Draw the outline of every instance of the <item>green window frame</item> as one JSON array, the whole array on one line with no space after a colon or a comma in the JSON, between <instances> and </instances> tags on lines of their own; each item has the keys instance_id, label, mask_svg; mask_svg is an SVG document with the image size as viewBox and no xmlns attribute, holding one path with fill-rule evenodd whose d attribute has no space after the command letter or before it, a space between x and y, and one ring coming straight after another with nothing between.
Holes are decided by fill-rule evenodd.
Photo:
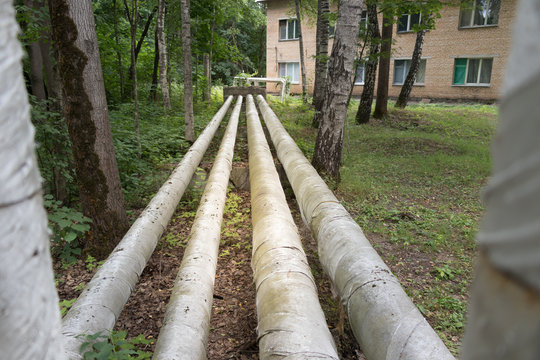
<instances>
[{"instance_id":1,"label":"green window frame","mask_svg":"<svg viewBox=\"0 0 540 360\"><path fill-rule=\"evenodd\" d=\"M493 62L493 58L456 58L455 61L454 68L453 85L486 86L490 85Z\"/></svg>"}]
</instances>

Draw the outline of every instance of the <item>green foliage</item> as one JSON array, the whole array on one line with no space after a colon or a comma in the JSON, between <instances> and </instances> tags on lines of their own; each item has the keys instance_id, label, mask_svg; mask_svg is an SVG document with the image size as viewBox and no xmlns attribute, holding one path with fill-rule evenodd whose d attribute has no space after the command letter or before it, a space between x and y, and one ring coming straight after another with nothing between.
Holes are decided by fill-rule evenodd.
<instances>
[{"instance_id":1,"label":"green foliage","mask_svg":"<svg viewBox=\"0 0 540 360\"><path fill-rule=\"evenodd\" d=\"M134 338L126 339L127 333L126 331L115 332L117 331L111 331L108 336L100 332L90 335L84 335L85 340L81 345L80 350L85 360L117 360L140 359L151 359L152 353L144 350L152 341L147 339L141 334Z\"/></svg>"},{"instance_id":2,"label":"green foliage","mask_svg":"<svg viewBox=\"0 0 540 360\"><path fill-rule=\"evenodd\" d=\"M61 316L63 317L65 315L72 305L77 299L75 298L73 299L67 300L63 300L59 302Z\"/></svg>"},{"instance_id":3,"label":"green foliage","mask_svg":"<svg viewBox=\"0 0 540 360\"><path fill-rule=\"evenodd\" d=\"M85 234L90 228L90 219L84 216L79 212L61 205L61 202L54 200L53 195L44 195L44 205L48 211L49 225L53 234L52 241L53 239L52 251L53 255L58 256L65 266L72 264L76 261L76 256L81 255L80 241Z\"/></svg>"},{"instance_id":4,"label":"green foliage","mask_svg":"<svg viewBox=\"0 0 540 360\"><path fill-rule=\"evenodd\" d=\"M102 261L97 261L93 256L89 255L87 255L87 257L85 260L86 268L88 271L92 271L96 268L102 265L104 263L103 259Z\"/></svg>"}]
</instances>

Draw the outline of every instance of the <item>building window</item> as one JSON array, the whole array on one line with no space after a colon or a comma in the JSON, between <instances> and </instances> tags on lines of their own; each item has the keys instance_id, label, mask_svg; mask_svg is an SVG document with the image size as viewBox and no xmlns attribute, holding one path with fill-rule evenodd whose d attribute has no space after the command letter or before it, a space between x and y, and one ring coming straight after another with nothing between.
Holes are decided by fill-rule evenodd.
<instances>
[{"instance_id":1,"label":"building window","mask_svg":"<svg viewBox=\"0 0 540 360\"><path fill-rule=\"evenodd\" d=\"M293 84L297 84L300 82L300 78L299 63L297 62L288 62L286 63L279 63L279 76L282 77L288 77Z\"/></svg>"},{"instance_id":2,"label":"building window","mask_svg":"<svg viewBox=\"0 0 540 360\"><path fill-rule=\"evenodd\" d=\"M329 37L331 38L335 36L335 24L329 24Z\"/></svg>"},{"instance_id":3,"label":"building window","mask_svg":"<svg viewBox=\"0 0 540 360\"><path fill-rule=\"evenodd\" d=\"M457 58L455 61L453 85L489 85L490 83L493 60L492 58Z\"/></svg>"},{"instance_id":4,"label":"building window","mask_svg":"<svg viewBox=\"0 0 540 360\"><path fill-rule=\"evenodd\" d=\"M362 85L364 84L365 74L365 62L359 63L356 71L356 75L354 83L356 85Z\"/></svg>"},{"instance_id":5,"label":"building window","mask_svg":"<svg viewBox=\"0 0 540 360\"><path fill-rule=\"evenodd\" d=\"M297 19L282 19L284 20L279 20L279 29L280 35L279 39L282 40L294 40L299 38L298 24Z\"/></svg>"},{"instance_id":6,"label":"building window","mask_svg":"<svg viewBox=\"0 0 540 360\"><path fill-rule=\"evenodd\" d=\"M400 16L398 23L398 28L397 33L404 32L409 32L413 31L414 24L415 25L419 25L421 21L421 14L417 13L419 14L404 14Z\"/></svg>"},{"instance_id":7,"label":"building window","mask_svg":"<svg viewBox=\"0 0 540 360\"><path fill-rule=\"evenodd\" d=\"M367 15L367 10L363 10L361 14L360 23L360 28L363 29L367 29L368 22Z\"/></svg>"},{"instance_id":8,"label":"building window","mask_svg":"<svg viewBox=\"0 0 540 360\"><path fill-rule=\"evenodd\" d=\"M475 27L497 25L498 23L499 12L501 0L463 0L461 7L459 28L469 27Z\"/></svg>"},{"instance_id":9,"label":"building window","mask_svg":"<svg viewBox=\"0 0 540 360\"><path fill-rule=\"evenodd\" d=\"M405 60L394 60L394 74L393 85L403 85L408 74L410 67L411 62L410 58ZM423 85L425 81L426 60L421 58L415 79L414 85Z\"/></svg>"}]
</instances>

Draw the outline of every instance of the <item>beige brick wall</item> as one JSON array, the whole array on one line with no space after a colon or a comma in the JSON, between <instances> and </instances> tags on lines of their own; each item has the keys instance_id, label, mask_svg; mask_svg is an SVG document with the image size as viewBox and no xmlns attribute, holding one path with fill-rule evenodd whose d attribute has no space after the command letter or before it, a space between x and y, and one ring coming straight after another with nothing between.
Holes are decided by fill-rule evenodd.
<instances>
[{"instance_id":1,"label":"beige brick wall","mask_svg":"<svg viewBox=\"0 0 540 360\"><path fill-rule=\"evenodd\" d=\"M498 26L463 29L458 28L460 9L456 6L444 8L441 12L441 18L436 20L436 28L426 33L422 57L426 59L426 67L425 82L423 86L414 86L411 94L412 98L429 98L481 100L494 100L499 97L504 75L504 70L511 46L512 25L515 15L517 0L503 0L501 5ZM278 77L278 62L300 61L299 40L279 41L279 19L294 17L294 12L288 0L267 0L267 77ZM490 85L486 87L478 86L453 86L454 58L470 56L480 56L493 57L493 65ZM394 25L394 43L392 53L389 94L392 97L398 97L401 85L392 85L395 58L410 58L413 51L416 33L396 33L397 25ZM315 20L303 19L302 24L308 88L312 93L314 72L315 38ZM291 85L291 93L301 93L301 85ZM267 86L268 92L277 92L277 85L271 84ZM355 86L354 95L360 95L363 86ZM330 41L329 52L331 51L332 41Z\"/></svg>"}]
</instances>

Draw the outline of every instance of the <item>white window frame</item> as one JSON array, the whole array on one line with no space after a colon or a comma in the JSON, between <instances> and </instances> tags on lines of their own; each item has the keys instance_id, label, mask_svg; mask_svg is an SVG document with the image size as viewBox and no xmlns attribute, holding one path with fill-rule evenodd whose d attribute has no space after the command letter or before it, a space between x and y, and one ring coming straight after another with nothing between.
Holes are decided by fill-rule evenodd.
<instances>
[{"instance_id":1,"label":"white window frame","mask_svg":"<svg viewBox=\"0 0 540 360\"><path fill-rule=\"evenodd\" d=\"M498 26L498 21L500 13L500 6L499 8L499 12L497 15L497 22L493 24L487 24L488 16L485 15L484 24L474 24L475 12L477 5L477 0L472 0L473 3L471 9L463 9L463 2L460 10L460 14L459 19L458 28L463 29L469 28L488 27ZM461 25L463 16L465 11L467 11L467 16L469 16L469 20L467 25ZM493 0L487 0L486 12L490 6Z\"/></svg>"},{"instance_id":2,"label":"white window frame","mask_svg":"<svg viewBox=\"0 0 540 360\"><path fill-rule=\"evenodd\" d=\"M368 19L367 10L362 10L360 20L361 28L367 29L368 27Z\"/></svg>"},{"instance_id":3,"label":"white window frame","mask_svg":"<svg viewBox=\"0 0 540 360\"><path fill-rule=\"evenodd\" d=\"M411 24L411 16L417 14L401 14L401 16L399 18L404 17L402 16L407 15L407 25L406 30L399 30L399 20L398 18L397 26L397 33L408 33L413 31L412 28L414 25L415 24ZM423 14L419 13L419 25L422 21L422 15Z\"/></svg>"},{"instance_id":4,"label":"white window frame","mask_svg":"<svg viewBox=\"0 0 540 360\"><path fill-rule=\"evenodd\" d=\"M394 58L394 70L393 74L392 85L401 86L403 85L410 69L410 63L412 60L412 58ZM395 73L396 61L408 61L409 63L409 67L406 73L404 73L404 77L402 82L395 82ZM425 81L427 65L427 59L429 59L429 57L421 57L420 62L425 62L424 71L424 82L417 82L415 76L415 81L412 86L423 86L425 85Z\"/></svg>"},{"instance_id":5,"label":"white window frame","mask_svg":"<svg viewBox=\"0 0 540 360\"><path fill-rule=\"evenodd\" d=\"M366 60L362 60L360 66L361 67L363 68L362 77L361 81L359 83L357 80L357 74L355 74L354 86L355 85L364 85L365 83L365 76L366 64Z\"/></svg>"},{"instance_id":6,"label":"white window frame","mask_svg":"<svg viewBox=\"0 0 540 360\"><path fill-rule=\"evenodd\" d=\"M452 84L452 86L463 87L463 86L484 87L491 87L491 77L493 73L493 63L494 57L472 57L458 57L454 59L466 59L467 61L465 69L464 84ZM480 80L481 73L484 60L491 60L492 64L492 67L490 75L490 83L481 83ZM468 77L470 60L480 60L478 71L477 80L476 82L467 82ZM454 62L454 72L456 67ZM453 74L452 78L454 78L454 74Z\"/></svg>"},{"instance_id":7,"label":"white window frame","mask_svg":"<svg viewBox=\"0 0 540 360\"><path fill-rule=\"evenodd\" d=\"M296 84L300 84L300 77L301 79L300 72L300 62L298 61L279 61L278 64L278 76L283 78L287 76L291 77L290 78L290 83L296 85ZM288 74L287 73L287 67L285 67L286 76L281 76L280 71L280 67L282 64L286 66L288 64L297 64L298 66L298 80L296 81Z\"/></svg>"},{"instance_id":8,"label":"white window frame","mask_svg":"<svg viewBox=\"0 0 540 360\"><path fill-rule=\"evenodd\" d=\"M295 21L299 21L295 18L279 18L278 21L278 31L279 41L294 41L299 39L299 34L294 33L297 26L293 25L292 27L293 31L293 35L294 37L289 39L289 33L291 25L289 25ZM281 38L281 23L282 21L286 21L286 34L285 38Z\"/></svg>"}]
</instances>

